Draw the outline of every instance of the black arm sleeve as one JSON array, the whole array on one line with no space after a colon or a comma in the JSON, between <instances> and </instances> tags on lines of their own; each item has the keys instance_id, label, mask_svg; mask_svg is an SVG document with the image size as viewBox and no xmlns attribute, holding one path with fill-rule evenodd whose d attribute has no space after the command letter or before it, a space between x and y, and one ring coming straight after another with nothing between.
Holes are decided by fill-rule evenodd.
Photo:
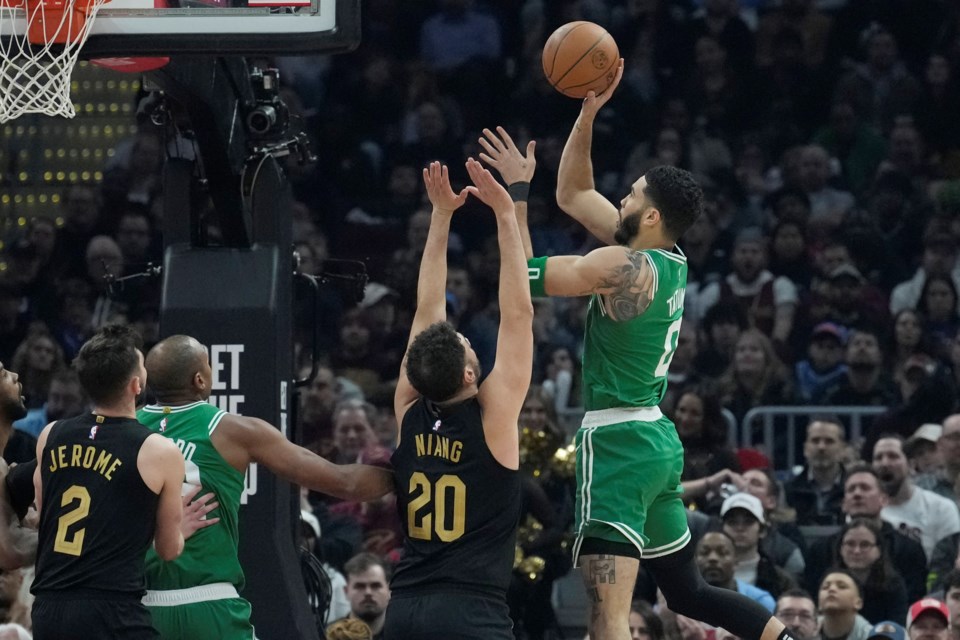
<instances>
[{"instance_id":1,"label":"black arm sleeve","mask_svg":"<svg viewBox=\"0 0 960 640\"><path fill-rule=\"evenodd\" d=\"M37 465L37 460L20 464L10 469L4 481L6 490L12 507L21 521L26 514L35 497L33 478Z\"/></svg>"}]
</instances>

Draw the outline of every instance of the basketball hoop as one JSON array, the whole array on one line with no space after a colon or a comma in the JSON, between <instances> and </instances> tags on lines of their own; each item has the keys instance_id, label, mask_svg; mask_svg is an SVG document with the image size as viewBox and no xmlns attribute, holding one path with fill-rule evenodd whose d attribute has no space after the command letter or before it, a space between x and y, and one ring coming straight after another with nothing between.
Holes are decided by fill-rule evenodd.
<instances>
[{"instance_id":1,"label":"basketball hoop","mask_svg":"<svg viewBox=\"0 0 960 640\"><path fill-rule=\"evenodd\" d=\"M70 96L71 75L98 11L106 0L0 0L0 57L0 124L28 113L39 113L55 116L74 117L75 111Z\"/></svg>"}]
</instances>

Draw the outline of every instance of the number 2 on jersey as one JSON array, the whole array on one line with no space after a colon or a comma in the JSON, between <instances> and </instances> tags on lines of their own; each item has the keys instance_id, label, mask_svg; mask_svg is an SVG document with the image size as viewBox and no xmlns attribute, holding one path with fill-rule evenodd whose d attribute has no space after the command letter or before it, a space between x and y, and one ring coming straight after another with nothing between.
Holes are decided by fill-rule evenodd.
<instances>
[{"instance_id":1,"label":"number 2 on jersey","mask_svg":"<svg viewBox=\"0 0 960 640\"><path fill-rule=\"evenodd\" d=\"M77 500L77 506L60 516L54 546L54 551L80 557L85 535L85 528L81 528L75 531L71 539L67 539L69 527L87 517L90 509L90 494L86 488L78 485L72 485L63 494L61 500L61 508Z\"/></svg>"},{"instance_id":2,"label":"number 2 on jersey","mask_svg":"<svg viewBox=\"0 0 960 640\"><path fill-rule=\"evenodd\" d=\"M668 369L677 347L678 335L681 327L682 317L673 322L668 328L665 340L664 348L664 352L654 372L654 376L659 378L667 375Z\"/></svg>"},{"instance_id":3,"label":"number 2 on jersey","mask_svg":"<svg viewBox=\"0 0 960 640\"><path fill-rule=\"evenodd\" d=\"M434 532L442 542L451 542L464 535L466 510L465 506L466 494L466 486L460 478L454 475L443 474L433 486L423 472L414 472L410 479L409 489L411 496L418 487L421 492L408 503L408 531L411 538L425 540L430 540ZM447 517L448 491L453 491L453 509L452 518ZM421 514L424 509L426 513Z\"/></svg>"}]
</instances>

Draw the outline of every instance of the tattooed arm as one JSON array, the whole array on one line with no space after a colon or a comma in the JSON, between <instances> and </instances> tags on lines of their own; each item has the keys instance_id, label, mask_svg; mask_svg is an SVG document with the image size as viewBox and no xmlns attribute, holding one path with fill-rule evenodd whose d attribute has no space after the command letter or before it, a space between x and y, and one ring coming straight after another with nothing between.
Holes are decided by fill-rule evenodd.
<instances>
[{"instance_id":1,"label":"tattooed arm","mask_svg":"<svg viewBox=\"0 0 960 640\"><path fill-rule=\"evenodd\" d=\"M621 247L604 247L593 251L585 256L560 256L547 258L545 290L548 295L561 296L583 296L595 293L603 295L606 312L614 320L625 321L643 314L649 306L656 288L655 275L645 254Z\"/></svg>"}]
</instances>

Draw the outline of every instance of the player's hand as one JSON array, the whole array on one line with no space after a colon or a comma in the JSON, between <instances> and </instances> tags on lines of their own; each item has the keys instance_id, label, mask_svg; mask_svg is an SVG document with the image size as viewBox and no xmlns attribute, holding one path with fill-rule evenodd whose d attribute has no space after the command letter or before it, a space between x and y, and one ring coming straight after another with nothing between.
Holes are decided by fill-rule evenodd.
<instances>
[{"instance_id":1,"label":"player's hand","mask_svg":"<svg viewBox=\"0 0 960 640\"><path fill-rule=\"evenodd\" d=\"M495 133L489 129L483 129L483 137L479 138L479 143L486 151L479 154L480 159L498 171L504 182L509 185L519 182L530 182L534 175L536 164L534 154L536 142L532 140L528 142L525 157L520 151L512 139L503 127L498 126Z\"/></svg>"},{"instance_id":2,"label":"player's hand","mask_svg":"<svg viewBox=\"0 0 960 640\"><path fill-rule=\"evenodd\" d=\"M607 103L622 79L624 68L624 59L620 58L614 78L609 87L602 93L598 95L591 90L584 99L582 104L581 113L591 118Z\"/></svg>"},{"instance_id":3,"label":"player's hand","mask_svg":"<svg viewBox=\"0 0 960 640\"><path fill-rule=\"evenodd\" d=\"M430 163L428 167L423 170L423 177L429 199L435 211L445 214L450 215L466 201L467 189L462 190L459 194L454 192L449 181L449 175L447 166L435 161Z\"/></svg>"},{"instance_id":4,"label":"player's hand","mask_svg":"<svg viewBox=\"0 0 960 640\"><path fill-rule=\"evenodd\" d=\"M682 640L705 640L706 634L704 629L700 622L679 614L676 614L676 620L677 626L681 636Z\"/></svg>"},{"instance_id":5,"label":"player's hand","mask_svg":"<svg viewBox=\"0 0 960 640\"><path fill-rule=\"evenodd\" d=\"M496 214L501 215L507 214L512 215L514 211L514 204L508 192L492 175L489 170L485 169L476 159L469 158L466 163L466 167L473 184L466 187L466 191L473 195L492 208Z\"/></svg>"},{"instance_id":6,"label":"player's hand","mask_svg":"<svg viewBox=\"0 0 960 640\"><path fill-rule=\"evenodd\" d=\"M186 494L182 496L183 516L180 529L185 541L189 539L196 531L216 524L221 520L217 517L206 518L206 515L220 506L213 493L208 493L195 500L194 499L201 489L202 485L196 485Z\"/></svg>"}]
</instances>

